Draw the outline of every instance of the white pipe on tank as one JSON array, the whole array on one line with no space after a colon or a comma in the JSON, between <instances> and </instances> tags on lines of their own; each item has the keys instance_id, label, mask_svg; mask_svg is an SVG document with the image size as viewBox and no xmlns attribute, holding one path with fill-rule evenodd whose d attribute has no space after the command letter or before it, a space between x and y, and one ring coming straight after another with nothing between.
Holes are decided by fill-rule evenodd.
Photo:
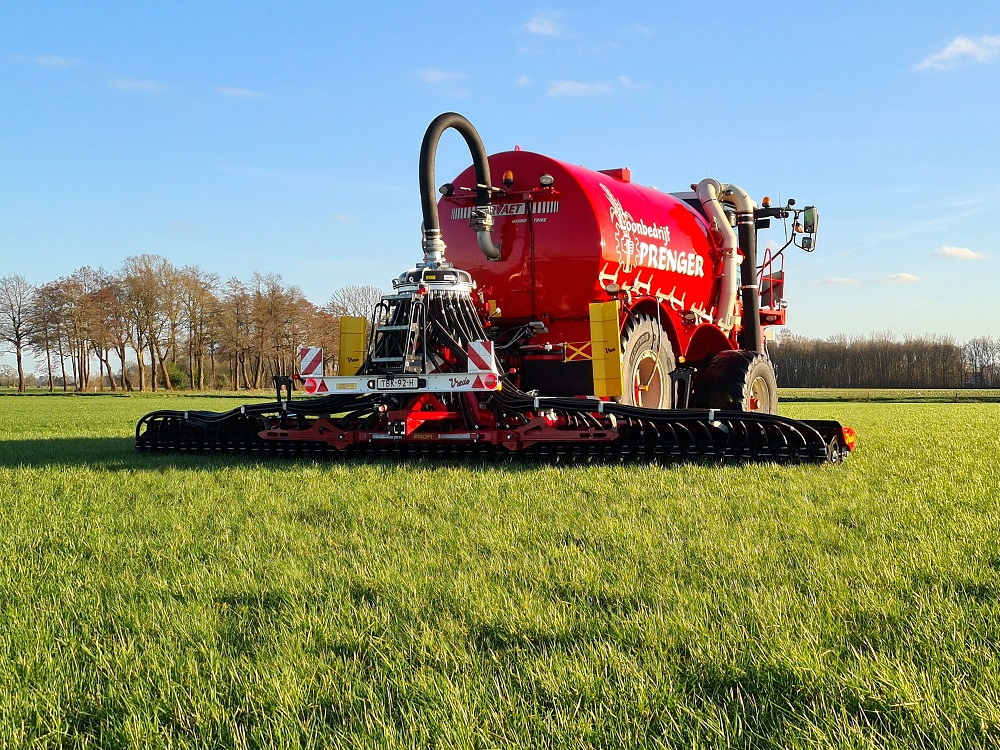
<instances>
[{"instance_id":1,"label":"white pipe on tank","mask_svg":"<svg viewBox=\"0 0 1000 750\"><path fill-rule=\"evenodd\" d=\"M723 266L719 296L713 322L726 332L734 326L733 318L739 285L739 261L737 236L719 200L721 196L730 186L723 187L717 180L706 178L693 187L707 215L713 223L715 228L722 236L722 248Z\"/></svg>"},{"instance_id":2,"label":"white pipe on tank","mask_svg":"<svg viewBox=\"0 0 1000 750\"><path fill-rule=\"evenodd\" d=\"M750 197L746 191L735 185L729 184L723 186L722 194L727 198L727 202L733 202L738 212L753 212L758 206Z\"/></svg>"}]
</instances>

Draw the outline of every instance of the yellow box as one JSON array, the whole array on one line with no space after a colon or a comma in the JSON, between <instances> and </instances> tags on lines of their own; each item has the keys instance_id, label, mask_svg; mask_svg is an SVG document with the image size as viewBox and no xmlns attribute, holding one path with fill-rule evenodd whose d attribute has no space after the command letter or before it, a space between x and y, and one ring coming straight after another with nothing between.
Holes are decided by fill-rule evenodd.
<instances>
[{"instance_id":1,"label":"yellow box","mask_svg":"<svg viewBox=\"0 0 1000 750\"><path fill-rule=\"evenodd\" d=\"M355 375L360 368L366 356L367 338L367 319L363 317L351 316L344 316L339 318L340 324L340 341L339 374L343 376Z\"/></svg>"},{"instance_id":2,"label":"yellow box","mask_svg":"<svg viewBox=\"0 0 1000 750\"><path fill-rule=\"evenodd\" d=\"M623 385L619 317L620 303L616 300L602 303L590 303L590 318L592 361L594 376L594 395L605 397L623 395Z\"/></svg>"}]
</instances>

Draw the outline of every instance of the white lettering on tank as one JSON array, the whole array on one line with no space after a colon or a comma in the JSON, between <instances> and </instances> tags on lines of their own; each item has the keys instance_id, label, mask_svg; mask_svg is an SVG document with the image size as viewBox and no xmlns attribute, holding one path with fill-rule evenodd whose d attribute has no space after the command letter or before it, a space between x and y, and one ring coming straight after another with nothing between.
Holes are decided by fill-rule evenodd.
<instances>
[{"instance_id":1,"label":"white lettering on tank","mask_svg":"<svg viewBox=\"0 0 1000 750\"><path fill-rule=\"evenodd\" d=\"M615 239L618 261L627 271L637 266L650 268L692 276L705 277L704 258L695 251L687 252L674 250L669 247L671 239L669 227L660 225L656 222L648 223L642 218L635 218L627 211L618 198L605 184L599 184L610 202L610 215L615 231ZM648 241L641 241L639 237L645 237Z\"/></svg>"}]
</instances>

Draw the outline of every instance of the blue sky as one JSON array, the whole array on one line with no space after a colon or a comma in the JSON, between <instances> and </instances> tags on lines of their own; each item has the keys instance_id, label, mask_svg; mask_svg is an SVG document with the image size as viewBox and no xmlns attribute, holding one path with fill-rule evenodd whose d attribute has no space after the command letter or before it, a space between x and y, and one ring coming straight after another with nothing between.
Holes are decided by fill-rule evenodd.
<instances>
[{"instance_id":1,"label":"blue sky","mask_svg":"<svg viewBox=\"0 0 1000 750\"><path fill-rule=\"evenodd\" d=\"M1000 4L992 3L817 3L805 8L756 3L712 5L666 2L512 4L307 2L289 3L190 2L150 3L6 2L0 5L0 275L18 273L39 284L87 265L115 268L131 253L159 253L175 263L247 279L253 271L278 272L319 305L343 284L366 283L381 286L420 258L417 156L424 129L437 113L454 109L473 120L491 153L519 146L594 168L631 167L634 181L677 191L706 176L741 185L754 196L793 197L822 211L818 249L788 257L789 329L815 337L889 330L897 335L950 334L961 340L998 333L1000 247L995 219L1000 194ZM438 157L438 183L453 178L470 160L459 136L448 135Z\"/></svg>"}]
</instances>

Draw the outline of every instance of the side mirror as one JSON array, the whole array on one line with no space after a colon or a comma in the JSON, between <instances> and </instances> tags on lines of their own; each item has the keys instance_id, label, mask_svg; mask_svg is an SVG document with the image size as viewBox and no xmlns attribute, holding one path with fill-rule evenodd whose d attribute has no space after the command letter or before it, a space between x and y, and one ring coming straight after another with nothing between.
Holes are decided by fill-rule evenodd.
<instances>
[{"instance_id":1,"label":"side mirror","mask_svg":"<svg viewBox=\"0 0 1000 750\"><path fill-rule=\"evenodd\" d=\"M803 232L806 234L814 234L817 230L818 222L819 218L817 209L811 205L804 208L802 215Z\"/></svg>"}]
</instances>

